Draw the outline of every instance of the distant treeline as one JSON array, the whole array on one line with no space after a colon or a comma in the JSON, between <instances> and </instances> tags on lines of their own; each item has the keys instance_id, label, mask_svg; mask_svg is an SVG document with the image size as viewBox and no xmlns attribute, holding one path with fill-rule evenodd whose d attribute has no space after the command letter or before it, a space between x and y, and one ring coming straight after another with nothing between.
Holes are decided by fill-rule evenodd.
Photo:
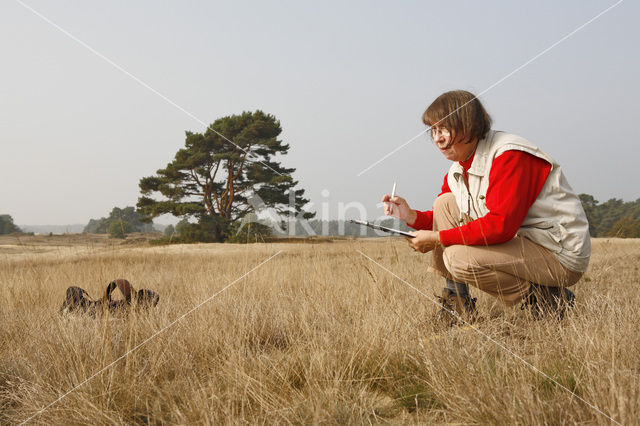
<instances>
[{"instance_id":1,"label":"distant treeline","mask_svg":"<svg viewBox=\"0 0 640 426\"><path fill-rule=\"evenodd\" d=\"M125 235L132 232L154 232L153 223L145 223L141 222L142 215L138 213L134 207L129 206L123 209L116 207L113 208L108 217L103 217L99 219L91 219L82 232L98 234L104 234L108 233L111 237L124 238Z\"/></svg>"},{"instance_id":2,"label":"distant treeline","mask_svg":"<svg viewBox=\"0 0 640 426\"><path fill-rule=\"evenodd\" d=\"M14 224L12 216L3 213L0 217L0 235L5 234L20 233L24 233L18 226Z\"/></svg>"},{"instance_id":3,"label":"distant treeline","mask_svg":"<svg viewBox=\"0 0 640 426\"><path fill-rule=\"evenodd\" d=\"M228 242L243 242L264 241L269 238L303 237L316 236L339 236L356 238L390 236L391 234L360 225L338 220L325 221L317 220L306 220L302 221L286 222L275 224L269 221L246 223L235 223ZM206 240L206 236L199 235L202 230L202 225L198 226L183 219L176 226L168 225L164 230L165 237L157 242L193 242ZM411 230L397 219L388 218L374 223L387 227L404 230Z\"/></svg>"},{"instance_id":4,"label":"distant treeline","mask_svg":"<svg viewBox=\"0 0 640 426\"><path fill-rule=\"evenodd\" d=\"M632 202L624 202L619 199L611 199L601 204L593 196L586 194L580 194L580 198L587 216L589 223L589 229L592 237L609 237L632 238L640 238L640 198Z\"/></svg>"}]
</instances>

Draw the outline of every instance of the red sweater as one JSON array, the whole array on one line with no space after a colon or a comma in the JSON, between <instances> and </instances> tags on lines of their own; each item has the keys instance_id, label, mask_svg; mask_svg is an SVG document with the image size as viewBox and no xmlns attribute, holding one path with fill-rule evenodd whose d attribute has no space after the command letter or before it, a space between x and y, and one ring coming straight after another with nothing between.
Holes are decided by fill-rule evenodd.
<instances>
[{"instance_id":1,"label":"red sweater","mask_svg":"<svg viewBox=\"0 0 640 426\"><path fill-rule=\"evenodd\" d=\"M538 196L547 178L551 168L549 163L542 159L522 151L514 150L508 150L493 160L489 176L489 184L486 196L486 204L489 211L486 215L462 226L439 232L441 244L445 246L460 244L469 245L488 245L504 243L512 239L516 234L527 214L529 209ZM416 222L407 225L417 230L431 230L433 223L433 211L416 211L417 217ZM468 160L460 163L464 170L465 176L473 161L473 156ZM440 195L451 191L447 182L446 174Z\"/></svg>"}]
</instances>

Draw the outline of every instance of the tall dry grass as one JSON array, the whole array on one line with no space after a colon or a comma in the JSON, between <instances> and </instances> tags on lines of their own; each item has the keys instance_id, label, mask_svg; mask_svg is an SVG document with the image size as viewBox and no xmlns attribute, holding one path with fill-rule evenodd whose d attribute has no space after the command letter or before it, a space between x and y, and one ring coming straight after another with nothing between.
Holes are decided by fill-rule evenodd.
<instances>
[{"instance_id":1,"label":"tall dry grass","mask_svg":"<svg viewBox=\"0 0 640 426\"><path fill-rule=\"evenodd\" d=\"M426 273L427 256L412 252L402 240L355 241L318 244L203 245L137 248L124 248L87 245L70 248L0 245L0 423L67 424L390 423L523 424L611 424L606 415L623 424L637 423L640 416L640 322L638 318L640 241L595 241L591 268L575 289L578 305L562 323L551 320L533 321L517 308L505 308L475 291L483 319L476 328L506 346L501 348L473 329L461 328L435 335L428 323L437 306L358 253L358 249L427 294L439 293L443 281ZM161 294L160 304L152 313L94 319L57 314L66 286L79 285L98 297L109 279L126 276L136 288L153 288ZM169 328L176 319L280 250L277 256ZM571 391L573 395L513 356L514 352ZM104 368L157 332L161 332L109 368ZM604 411L605 416L576 396Z\"/></svg>"}]
</instances>

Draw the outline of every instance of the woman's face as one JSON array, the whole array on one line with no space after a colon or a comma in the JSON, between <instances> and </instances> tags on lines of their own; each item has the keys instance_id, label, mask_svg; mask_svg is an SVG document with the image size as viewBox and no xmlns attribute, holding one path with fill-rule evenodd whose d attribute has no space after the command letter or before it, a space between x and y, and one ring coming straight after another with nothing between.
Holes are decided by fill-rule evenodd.
<instances>
[{"instance_id":1,"label":"woman's face","mask_svg":"<svg viewBox=\"0 0 640 426\"><path fill-rule=\"evenodd\" d=\"M474 141L470 143L464 143L467 141L462 137L458 136L452 143L452 135L446 129L432 128L431 131L431 136L436 146L445 157L449 160L458 162L467 160L475 150L478 141Z\"/></svg>"}]
</instances>

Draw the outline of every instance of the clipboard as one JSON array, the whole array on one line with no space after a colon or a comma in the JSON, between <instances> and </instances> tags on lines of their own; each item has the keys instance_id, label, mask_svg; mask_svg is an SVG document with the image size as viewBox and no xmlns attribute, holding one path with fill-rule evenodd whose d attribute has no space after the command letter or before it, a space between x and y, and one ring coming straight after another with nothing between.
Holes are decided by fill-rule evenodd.
<instances>
[{"instance_id":1,"label":"clipboard","mask_svg":"<svg viewBox=\"0 0 640 426\"><path fill-rule=\"evenodd\" d=\"M374 224L367 221L353 220L348 221L352 223L358 224L389 233L403 236L411 238L415 238L415 236L407 232Z\"/></svg>"}]
</instances>

